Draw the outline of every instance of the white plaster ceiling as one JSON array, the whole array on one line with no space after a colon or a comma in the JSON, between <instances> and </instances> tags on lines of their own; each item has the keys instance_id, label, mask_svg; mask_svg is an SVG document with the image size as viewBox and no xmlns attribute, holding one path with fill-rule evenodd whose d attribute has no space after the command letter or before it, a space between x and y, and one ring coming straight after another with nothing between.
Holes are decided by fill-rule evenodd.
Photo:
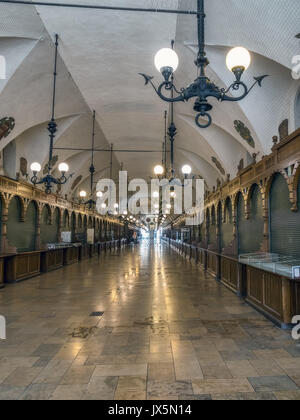
<instances>
[{"instance_id":1,"label":"white plaster ceiling","mask_svg":"<svg viewBox=\"0 0 300 420\"><path fill-rule=\"evenodd\" d=\"M161 162L161 152L164 133L163 112L169 106L160 100L149 86L145 86L138 72L154 75L156 84L162 79L154 67L153 59L157 50L170 44L171 38L176 40L175 47L180 59L180 65L175 75L178 87L185 87L196 78L196 69L193 63L196 52L196 17L192 16L58 8L39 6L0 4L0 54L7 57L7 80L0 82L0 117L11 116L17 121L14 131L0 143L1 150L13 140L16 145L16 166L18 170L20 157L25 157L29 165L33 157L44 165L47 161L48 143L47 123L50 117L53 62L53 39L55 32L60 36L58 71L58 86L56 116L59 127L56 139L56 147L89 147L91 139L91 111L95 108L97 115L96 143L100 147L109 148L112 142L115 149L157 150L157 153L115 153L113 163L115 178L121 162L131 177L149 179L156 164ZM294 105L300 82L292 79L291 72L292 57L300 53L300 42L294 36L299 33L300 9L298 0L206 0L206 41L209 60L208 75L221 87L229 85L234 77L226 68L225 57L232 46L245 46L252 53L252 65L243 78L249 85L256 75L269 74L262 88L256 87L246 99L238 103L219 103L211 99L213 124L210 128L201 131L194 122L193 100L186 104L175 104L175 122L179 132L176 138L175 163L178 172L183 164L188 163L193 167L193 173L203 176L209 189L214 187L218 178L224 181L227 173L234 178L241 158L248 164L251 153L258 153L259 158L270 152L273 135L277 134L278 126L285 118L289 119L290 132L296 128ZM88 188L89 152L57 151L59 161L67 160L75 177L83 177L75 190L71 190L72 181L61 190L63 194L76 195L80 188ZM142 5L140 0L78 0L79 3L135 7L156 7L196 9L196 0L143 0ZM97 177L108 177L110 154L98 152L95 159ZM254 149L234 129L234 120L241 120L250 130L255 143ZM216 157L225 171L222 175L211 158ZM68 1L54 0L61 3Z\"/></svg>"}]
</instances>

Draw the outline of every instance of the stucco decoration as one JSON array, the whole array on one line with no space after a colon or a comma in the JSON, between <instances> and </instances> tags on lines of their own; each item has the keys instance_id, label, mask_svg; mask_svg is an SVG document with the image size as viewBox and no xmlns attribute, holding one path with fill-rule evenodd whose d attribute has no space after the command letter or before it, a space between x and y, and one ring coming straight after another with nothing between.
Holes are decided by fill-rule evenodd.
<instances>
[{"instance_id":1,"label":"stucco decoration","mask_svg":"<svg viewBox=\"0 0 300 420\"><path fill-rule=\"evenodd\" d=\"M25 177L27 174L28 163L26 159L23 157L21 157L20 160L20 172L23 177Z\"/></svg>"},{"instance_id":2,"label":"stucco decoration","mask_svg":"<svg viewBox=\"0 0 300 420\"><path fill-rule=\"evenodd\" d=\"M211 158L213 163L215 164L217 168L223 176L224 174L225 176L225 171L222 165L218 160L216 157L213 157Z\"/></svg>"},{"instance_id":3,"label":"stucco decoration","mask_svg":"<svg viewBox=\"0 0 300 420\"><path fill-rule=\"evenodd\" d=\"M51 163L51 167L53 168L57 162L59 158L58 155L54 155L56 156L53 156ZM48 171L48 162L44 167L43 174L46 175Z\"/></svg>"},{"instance_id":4,"label":"stucco decoration","mask_svg":"<svg viewBox=\"0 0 300 420\"><path fill-rule=\"evenodd\" d=\"M234 122L234 126L236 130L245 141L253 148L255 148L255 143L250 130L249 129L243 122L239 120L235 120Z\"/></svg>"},{"instance_id":5,"label":"stucco decoration","mask_svg":"<svg viewBox=\"0 0 300 420\"><path fill-rule=\"evenodd\" d=\"M288 137L289 133L289 121L290 120L286 119L280 124L279 129L279 135L280 141L287 137Z\"/></svg>"},{"instance_id":6,"label":"stucco decoration","mask_svg":"<svg viewBox=\"0 0 300 420\"><path fill-rule=\"evenodd\" d=\"M0 140L3 138L5 138L11 133L15 126L15 121L13 117L5 117L0 120Z\"/></svg>"}]
</instances>

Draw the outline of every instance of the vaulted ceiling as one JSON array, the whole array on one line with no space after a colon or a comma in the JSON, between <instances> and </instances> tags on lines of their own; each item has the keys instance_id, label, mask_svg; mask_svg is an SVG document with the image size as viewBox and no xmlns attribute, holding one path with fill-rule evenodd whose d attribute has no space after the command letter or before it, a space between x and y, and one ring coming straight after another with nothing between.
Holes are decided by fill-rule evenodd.
<instances>
[{"instance_id":1,"label":"vaulted ceiling","mask_svg":"<svg viewBox=\"0 0 300 420\"><path fill-rule=\"evenodd\" d=\"M153 167L160 162L164 130L163 113L169 106L160 100L149 86L145 86L138 72L154 75L156 83L162 78L153 65L154 54L161 48L169 46L171 40L175 38L175 47L181 62L175 76L178 87L184 87L196 78L196 69L193 63L196 53L196 16L134 12L126 12L4 4L0 5L0 55L5 56L7 64L7 80L0 80L0 117L13 117L16 124L14 130L0 142L0 150L4 150L3 173L14 178L20 171L20 158L26 158L29 168L31 161L39 161L45 165L47 161L48 145L47 123L50 117L54 46L53 40L56 33L60 36L58 71L58 83L56 117L59 127L55 143L55 147L85 148L91 146L92 114L94 108L97 116L96 147L109 150L111 143L116 150L153 150L153 153L115 152L113 156L113 170L115 178L121 166L129 172L129 177L149 179L153 174ZM194 122L193 102L175 105L175 122L179 132L176 138L175 163L178 171L183 164L190 163L194 174L203 176L209 189L229 174L233 179L242 158L247 166L251 161L253 152L258 154L258 159L271 151L272 136L277 134L278 126L283 120L288 119L290 132L296 128L295 104L300 82L291 77L292 57L300 53L299 39L295 37L299 32L300 11L299 0L208 0L206 4L206 33L207 51L210 62L207 75L221 87L229 85L233 77L226 67L225 58L229 49L235 46L244 46L251 51L252 63L244 78L249 85L254 76L269 74L262 88L258 87L240 103L219 103L213 101L213 125L207 129L199 129ZM68 162L75 177L60 192L70 197L76 195L81 188L88 188L90 153L84 151L56 150L57 164L63 160ZM82 0L78 3L116 6L196 9L196 0L143 0L120 0ZM110 152L97 152L95 165L98 179L110 175ZM235 120L244 130L237 130ZM26 175L23 167L20 177ZM63 4L67 1L54 0Z\"/></svg>"}]
</instances>

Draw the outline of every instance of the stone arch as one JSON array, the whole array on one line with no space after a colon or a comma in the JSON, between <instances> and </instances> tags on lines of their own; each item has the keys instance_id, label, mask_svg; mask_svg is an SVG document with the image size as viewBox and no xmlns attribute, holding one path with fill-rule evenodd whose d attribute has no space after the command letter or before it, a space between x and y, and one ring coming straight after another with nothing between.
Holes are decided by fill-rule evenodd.
<instances>
[{"instance_id":1,"label":"stone arch","mask_svg":"<svg viewBox=\"0 0 300 420\"><path fill-rule=\"evenodd\" d=\"M49 205L44 205L41 212L40 229L40 241L42 245L49 243L58 243L58 237L60 220L60 216L61 212L57 207L52 213L51 209Z\"/></svg>"},{"instance_id":2,"label":"stone arch","mask_svg":"<svg viewBox=\"0 0 300 420\"><path fill-rule=\"evenodd\" d=\"M66 208L63 212L62 223L62 230L64 231L68 231L70 227L70 215L68 210Z\"/></svg>"},{"instance_id":3,"label":"stone arch","mask_svg":"<svg viewBox=\"0 0 300 420\"><path fill-rule=\"evenodd\" d=\"M34 251L36 247L36 238L39 209L37 204L34 200L30 201L26 207L26 215L21 213L25 211L23 199L16 195L10 198L8 209L7 232L7 238L9 245L17 249L18 252Z\"/></svg>"},{"instance_id":4,"label":"stone arch","mask_svg":"<svg viewBox=\"0 0 300 420\"><path fill-rule=\"evenodd\" d=\"M82 216L79 212L77 222L77 228L80 229L81 229L83 225L83 221Z\"/></svg>"}]
</instances>

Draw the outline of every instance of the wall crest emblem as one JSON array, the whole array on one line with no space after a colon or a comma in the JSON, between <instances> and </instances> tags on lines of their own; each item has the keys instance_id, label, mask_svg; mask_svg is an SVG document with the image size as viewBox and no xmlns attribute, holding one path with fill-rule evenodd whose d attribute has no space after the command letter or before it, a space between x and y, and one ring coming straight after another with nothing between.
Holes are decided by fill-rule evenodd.
<instances>
[{"instance_id":1,"label":"wall crest emblem","mask_svg":"<svg viewBox=\"0 0 300 420\"><path fill-rule=\"evenodd\" d=\"M255 148L255 142L253 138L250 130L242 121L236 120L234 122L234 126L236 130L245 141L253 148Z\"/></svg>"},{"instance_id":2,"label":"wall crest emblem","mask_svg":"<svg viewBox=\"0 0 300 420\"><path fill-rule=\"evenodd\" d=\"M0 140L7 137L13 130L15 126L15 122L14 118L10 117L6 117L1 119L0 120Z\"/></svg>"}]
</instances>

